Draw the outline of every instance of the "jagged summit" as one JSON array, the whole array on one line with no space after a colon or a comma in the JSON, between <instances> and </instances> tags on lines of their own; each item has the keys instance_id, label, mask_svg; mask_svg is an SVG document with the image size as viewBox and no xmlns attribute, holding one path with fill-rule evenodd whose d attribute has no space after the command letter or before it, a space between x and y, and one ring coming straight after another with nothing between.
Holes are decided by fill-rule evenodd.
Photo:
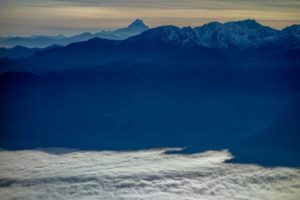
<instances>
[{"instance_id":1,"label":"jagged summit","mask_svg":"<svg viewBox=\"0 0 300 200\"><path fill-rule=\"evenodd\" d=\"M253 19L248 19L223 23L217 22L212 22L192 28L188 27L181 28L173 25L154 27L156 28L150 28L140 19L134 19L127 27L118 29L114 31L103 31L92 34L88 32L65 38L57 37L35 38L2 38L0 42L0 46L6 46L13 47L17 45L33 47L48 46L55 44L62 45L67 45L75 42L86 41L95 37L112 40L122 40L129 39L128 42L137 41L140 43L153 45L161 43L170 45L193 46L193 45L206 47L223 49L230 48L246 48L252 46L258 46L276 40L280 40L284 36L286 41L292 37L300 38L300 25L292 25L280 31L264 25Z\"/></svg>"},{"instance_id":2,"label":"jagged summit","mask_svg":"<svg viewBox=\"0 0 300 200\"><path fill-rule=\"evenodd\" d=\"M212 22L196 27L192 30L188 29L182 29L182 31L187 32L186 36L195 44L202 46L213 48L219 48L223 49L228 48L245 48L251 46L255 46L260 45L266 42L272 41L280 37L280 31L267 26L265 26L253 19L246 19L244 20L227 22L225 23L216 22ZM289 31L295 35L297 35L298 31L297 26L293 26ZM187 41L187 39L184 40Z\"/></svg>"},{"instance_id":3,"label":"jagged summit","mask_svg":"<svg viewBox=\"0 0 300 200\"><path fill-rule=\"evenodd\" d=\"M223 25L222 23L215 21L211 22L208 23L203 25L202 27L219 27Z\"/></svg>"},{"instance_id":4,"label":"jagged summit","mask_svg":"<svg viewBox=\"0 0 300 200\"><path fill-rule=\"evenodd\" d=\"M225 25L228 24L234 24L246 26L263 26L254 19L244 19L246 20L233 21L224 23Z\"/></svg>"},{"instance_id":5,"label":"jagged summit","mask_svg":"<svg viewBox=\"0 0 300 200\"><path fill-rule=\"evenodd\" d=\"M224 23L224 27L226 27L230 29L237 29L245 31L261 31L265 33L273 34L274 33L279 31L277 30L267 26L265 26L256 21L257 20L251 19L245 19L247 20L236 21Z\"/></svg>"},{"instance_id":6,"label":"jagged summit","mask_svg":"<svg viewBox=\"0 0 300 200\"><path fill-rule=\"evenodd\" d=\"M149 26L145 25L145 24L141 19L137 19L135 20L130 24L129 24L128 28L134 28L145 29L149 29Z\"/></svg>"},{"instance_id":7,"label":"jagged summit","mask_svg":"<svg viewBox=\"0 0 300 200\"><path fill-rule=\"evenodd\" d=\"M168 26L162 26L144 31L141 35L139 35L129 40L134 41L138 40L140 44L141 43L151 45L158 43L162 43L171 45L188 46L202 46L212 48L224 49L229 48L245 48L251 46L255 46L260 45L266 42L274 39L278 37L280 31L263 25L252 19L248 19L244 20L223 23L217 22L213 22L196 27L195 28L187 27L182 28L170 25ZM294 29L293 32L297 32Z\"/></svg>"},{"instance_id":8,"label":"jagged summit","mask_svg":"<svg viewBox=\"0 0 300 200\"><path fill-rule=\"evenodd\" d=\"M282 30L282 33L286 35L290 35L291 34L297 37L300 37L300 25L298 24L294 24L296 25L292 25L287 27Z\"/></svg>"},{"instance_id":9,"label":"jagged summit","mask_svg":"<svg viewBox=\"0 0 300 200\"><path fill-rule=\"evenodd\" d=\"M121 39L125 39L131 36L140 34L141 33L144 31L149 29L150 28L146 25L145 25L143 21L139 19L134 20L132 23L127 26L129 27L119 29L115 31L109 33L114 33L112 34L116 36L114 37L119 37ZM101 35L100 36L101 38Z\"/></svg>"},{"instance_id":10,"label":"jagged summit","mask_svg":"<svg viewBox=\"0 0 300 200\"><path fill-rule=\"evenodd\" d=\"M272 32L277 31L277 30L267 26L265 26L253 19L244 19L246 20L234 21L233 21L222 23L216 21L205 24L203 26L199 26L195 28L215 29L228 29L226 30L235 29L252 30L265 29Z\"/></svg>"},{"instance_id":11,"label":"jagged summit","mask_svg":"<svg viewBox=\"0 0 300 200\"><path fill-rule=\"evenodd\" d=\"M180 46L189 46L196 45L196 40L193 28L189 27L180 28L176 26L170 25L166 25L168 26L162 26L150 29L145 31L139 35L129 38L126 42L133 44L142 44L148 46L158 45L165 44L163 45Z\"/></svg>"}]
</instances>

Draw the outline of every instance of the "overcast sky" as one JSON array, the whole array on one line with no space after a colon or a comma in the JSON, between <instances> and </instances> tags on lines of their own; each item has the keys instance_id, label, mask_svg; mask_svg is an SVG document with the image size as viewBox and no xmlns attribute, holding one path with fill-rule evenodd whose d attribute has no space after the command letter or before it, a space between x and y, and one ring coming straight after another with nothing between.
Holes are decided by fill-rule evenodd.
<instances>
[{"instance_id":1,"label":"overcast sky","mask_svg":"<svg viewBox=\"0 0 300 200\"><path fill-rule=\"evenodd\" d=\"M222 22L249 18L253 18L262 23L279 29L292 24L300 24L300 0L197 0L0 0L0 35L4 36L9 35L30 35L45 34L49 35L58 34L73 34L85 31L95 31L107 29L113 29L126 26L135 18L139 18L143 20L152 27L167 24L171 24L181 26L194 26L213 21L218 21Z\"/></svg>"}]
</instances>

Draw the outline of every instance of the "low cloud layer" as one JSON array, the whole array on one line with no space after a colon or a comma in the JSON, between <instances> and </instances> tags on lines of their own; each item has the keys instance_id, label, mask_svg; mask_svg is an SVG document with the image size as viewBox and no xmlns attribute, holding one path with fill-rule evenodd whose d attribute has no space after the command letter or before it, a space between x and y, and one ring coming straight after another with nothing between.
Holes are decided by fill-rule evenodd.
<instances>
[{"instance_id":1,"label":"low cloud layer","mask_svg":"<svg viewBox=\"0 0 300 200\"><path fill-rule=\"evenodd\" d=\"M2 200L21 199L201 199L205 200L216 199L268 199L272 200L281 199L289 200L298 199L300 191L300 170L285 168L264 168L253 165L228 164L223 162L232 157L227 151L215 152L208 152L192 155L169 155L163 154L164 150L150 150L148 151L124 152L80 152L50 153L39 151L18 151L14 152L6 151L0 152L0 195Z\"/></svg>"}]
</instances>

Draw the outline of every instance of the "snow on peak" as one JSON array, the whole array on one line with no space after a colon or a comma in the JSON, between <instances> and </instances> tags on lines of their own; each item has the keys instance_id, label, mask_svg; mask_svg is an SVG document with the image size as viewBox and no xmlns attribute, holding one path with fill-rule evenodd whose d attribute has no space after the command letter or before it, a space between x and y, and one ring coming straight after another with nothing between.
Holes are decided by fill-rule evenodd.
<instances>
[{"instance_id":1,"label":"snow on peak","mask_svg":"<svg viewBox=\"0 0 300 200\"><path fill-rule=\"evenodd\" d=\"M174 26L170 25L168 26L163 26L155 28L145 31L140 35L136 37L132 38L132 40L138 40L142 43L146 43L154 45L160 43L160 44L164 44L180 46L187 46L196 45L196 39L194 30L190 27L181 28Z\"/></svg>"},{"instance_id":2,"label":"snow on peak","mask_svg":"<svg viewBox=\"0 0 300 200\"><path fill-rule=\"evenodd\" d=\"M246 48L252 46L258 46L281 38L281 32L286 32L288 36L293 35L300 36L300 26L298 25L289 27L282 31L277 30L263 25L252 19L242 20L243 21L228 22L223 24L218 22L213 22L194 28L188 27L180 28L172 25L166 26L162 26L145 31L140 35L134 38L133 40L138 40L142 43L146 44L163 44L185 46L201 46L211 48L227 49L228 48Z\"/></svg>"},{"instance_id":3,"label":"snow on peak","mask_svg":"<svg viewBox=\"0 0 300 200\"><path fill-rule=\"evenodd\" d=\"M277 31L269 27L266 27L260 24L256 21L251 19L233 22L229 22L222 24L218 22L212 22L199 27L196 27L195 30L199 39L199 42L203 45L208 47L219 48L242 47L246 47L252 45L257 45L267 38L273 36Z\"/></svg>"}]
</instances>

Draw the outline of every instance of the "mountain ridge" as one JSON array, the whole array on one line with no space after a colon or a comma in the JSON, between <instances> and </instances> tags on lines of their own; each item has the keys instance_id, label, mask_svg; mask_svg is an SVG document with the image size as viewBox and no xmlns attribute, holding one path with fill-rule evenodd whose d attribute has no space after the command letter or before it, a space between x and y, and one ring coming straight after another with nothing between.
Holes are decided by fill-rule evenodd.
<instances>
[{"instance_id":1,"label":"mountain ridge","mask_svg":"<svg viewBox=\"0 0 300 200\"><path fill-rule=\"evenodd\" d=\"M47 36L39 35L35 36L23 37L19 36L13 37L0 37L0 47L11 48L18 46L23 46L29 48L45 48L52 45L61 45L65 46L71 43L89 40L95 37L100 37L108 39L117 40L122 40L134 35L138 34L145 30L150 28L146 25L145 25L143 21L139 19L136 19L127 26L127 27L114 30L115 31L103 31L94 33L86 32L68 37L63 35Z\"/></svg>"},{"instance_id":2,"label":"mountain ridge","mask_svg":"<svg viewBox=\"0 0 300 200\"><path fill-rule=\"evenodd\" d=\"M57 47L45 49L34 53L28 57L17 60L7 61L5 60L1 62L1 72L12 70L28 70L33 67L44 66L41 70L45 71L51 70L48 66L58 70L68 68L100 65L104 63L118 60L127 59L131 60L138 59L145 59L149 60L151 55L157 58L163 55L170 55L174 53L180 57L192 55L199 56L209 49L217 55L223 54L233 62L236 63L240 62L245 63L247 69L251 65L252 68L256 66L254 57L263 63L269 63L271 61L274 66L278 66L289 61L288 59L297 61L297 56L300 51L300 38L295 35L298 29L297 25L291 27L280 31L264 26L253 20L242 20L244 21L228 22L223 24L216 22L209 23L199 27L180 27L169 25L148 29L139 34L123 40L113 40L95 37L86 41L72 43L64 47ZM143 22L138 20L132 23L140 24ZM15 69L10 68L12 62ZM213 57L213 53L209 56Z\"/></svg>"},{"instance_id":3,"label":"mountain ridge","mask_svg":"<svg viewBox=\"0 0 300 200\"><path fill-rule=\"evenodd\" d=\"M224 23L216 22L210 22L201 26L189 27L179 27L171 25L167 25L151 28L144 24L143 20L137 19L125 28L118 29L114 31L103 31L95 33L86 32L76 35L70 37L66 37L62 35L52 36L32 36L28 38L18 37L1 38L0 43L5 43L7 39L12 40L24 39L26 40L42 40L44 37L47 40L52 40L48 38L55 38L55 41L46 41L47 46L60 45L56 43L63 43L63 46L76 42L86 41L95 37L113 40L125 40L133 36L137 36L146 31L155 32L159 34L158 29L165 33L165 35L161 35L165 39L170 40L175 39L170 37L174 36L174 30L176 29L177 34L184 35L186 41L182 41L183 44L190 45L191 42L197 45L204 46L211 48L243 48L258 45L280 39L283 37L293 37L300 40L300 25L295 24L279 30L263 25L253 19L249 19L238 21L233 21ZM14 42L15 46L21 46L31 48L21 43ZM149 37L149 32L147 32L147 33Z\"/></svg>"}]
</instances>

